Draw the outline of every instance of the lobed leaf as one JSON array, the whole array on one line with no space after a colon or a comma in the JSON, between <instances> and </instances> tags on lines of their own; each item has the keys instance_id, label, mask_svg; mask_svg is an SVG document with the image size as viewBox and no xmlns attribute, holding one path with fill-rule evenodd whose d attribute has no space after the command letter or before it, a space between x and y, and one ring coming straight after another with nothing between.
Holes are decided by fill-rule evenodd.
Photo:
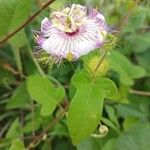
<instances>
[{"instance_id":1,"label":"lobed leaf","mask_svg":"<svg viewBox=\"0 0 150 150\"><path fill-rule=\"evenodd\" d=\"M113 95L113 93L111 93L116 91L116 88L114 84L111 80L105 78L101 78L94 82L93 82L87 74L81 73L77 73L72 79L72 83L76 88L77 90L71 102L68 114L68 123L70 134L75 145L90 135L96 128L100 121L102 115L103 103L104 98Z\"/></svg>"},{"instance_id":2,"label":"lobed leaf","mask_svg":"<svg viewBox=\"0 0 150 150\"><path fill-rule=\"evenodd\" d=\"M32 99L33 99L39 103L42 104L41 114L46 116L47 115L51 114L59 103L64 97L65 93L63 87L55 88L52 84L46 77L42 77L37 75L34 76L30 76L27 81L27 88L30 95Z\"/></svg>"}]
</instances>

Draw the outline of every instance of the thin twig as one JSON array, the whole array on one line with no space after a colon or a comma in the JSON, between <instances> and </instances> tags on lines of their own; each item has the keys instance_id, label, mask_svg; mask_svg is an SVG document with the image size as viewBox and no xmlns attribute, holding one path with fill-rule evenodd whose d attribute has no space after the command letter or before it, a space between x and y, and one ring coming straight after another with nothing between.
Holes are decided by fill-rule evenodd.
<instances>
[{"instance_id":1,"label":"thin twig","mask_svg":"<svg viewBox=\"0 0 150 150\"><path fill-rule=\"evenodd\" d=\"M148 91L141 91L132 89L131 88L129 92L132 94L134 94L144 96L150 96L150 92Z\"/></svg>"},{"instance_id":2,"label":"thin twig","mask_svg":"<svg viewBox=\"0 0 150 150\"><path fill-rule=\"evenodd\" d=\"M26 76L22 73L21 72L16 70L9 64L3 64L3 68L9 71L14 75L19 75L23 78L26 78Z\"/></svg>"},{"instance_id":3,"label":"thin twig","mask_svg":"<svg viewBox=\"0 0 150 150\"><path fill-rule=\"evenodd\" d=\"M127 25L129 18L133 12L137 5L140 1L141 0L135 0L133 4L129 9L129 10L126 15L122 18L120 22L119 29L120 30L126 25Z\"/></svg>"},{"instance_id":4,"label":"thin twig","mask_svg":"<svg viewBox=\"0 0 150 150\"><path fill-rule=\"evenodd\" d=\"M59 121L65 114L69 107L69 105L67 105L59 115L54 119L52 121L47 128L45 128L43 132L39 135L35 137L31 143L27 146L27 149L30 149L34 147L35 144L36 146L36 142L37 143L42 139L45 134L47 134L48 131L58 122L59 122Z\"/></svg>"},{"instance_id":5,"label":"thin twig","mask_svg":"<svg viewBox=\"0 0 150 150\"><path fill-rule=\"evenodd\" d=\"M7 122L0 132L0 139L1 139L4 133L8 128L10 125L12 120L8 121L10 122Z\"/></svg>"},{"instance_id":6,"label":"thin twig","mask_svg":"<svg viewBox=\"0 0 150 150\"><path fill-rule=\"evenodd\" d=\"M6 99L9 98L12 93L12 92L7 92L7 93L5 93L5 94L1 95L0 100ZM0 104L2 104L4 102L0 101ZM7 101L6 101L7 102ZM5 103L5 102L4 103Z\"/></svg>"},{"instance_id":7,"label":"thin twig","mask_svg":"<svg viewBox=\"0 0 150 150\"><path fill-rule=\"evenodd\" d=\"M49 0L48 2L41 7L41 9L40 9L36 12L28 19L21 25L13 32L11 33L6 37L2 40L0 42L0 46L6 42L8 41L6 40L8 40L16 34L27 25L29 24L27 23L29 23L35 19L39 14L51 4L56 0Z\"/></svg>"},{"instance_id":8,"label":"thin twig","mask_svg":"<svg viewBox=\"0 0 150 150\"><path fill-rule=\"evenodd\" d=\"M24 135L23 131L24 123L24 113L22 109L20 109L20 126L22 137L23 142L24 140Z\"/></svg>"},{"instance_id":9,"label":"thin twig","mask_svg":"<svg viewBox=\"0 0 150 150\"><path fill-rule=\"evenodd\" d=\"M33 139L35 136L35 124L34 111L34 102L35 101L31 100L31 106L32 120L32 133Z\"/></svg>"}]
</instances>

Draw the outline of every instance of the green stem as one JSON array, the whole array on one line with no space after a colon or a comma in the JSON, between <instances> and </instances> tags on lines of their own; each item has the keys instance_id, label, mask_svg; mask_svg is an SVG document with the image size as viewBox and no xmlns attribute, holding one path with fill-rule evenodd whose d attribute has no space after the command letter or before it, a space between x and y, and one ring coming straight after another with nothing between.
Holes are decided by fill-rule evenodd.
<instances>
[{"instance_id":1,"label":"green stem","mask_svg":"<svg viewBox=\"0 0 150 150\"><path fill-rule=\"evenodd\" d=\"M95 68L93 76L94 79L95 77L97 72L105 58L108 52L107 50L104 50L97 65Z\"/></svg>"},{"instance_id":2,"label":"green stem","mask_svg":"<svg viewBox=\"0 0 150 150\"><path fill-rule=\"evenodd\" d=\"M47 128L45 128L41 134L35 137L31 143L29 143L29 146L28 144L27 149L30 149L38 145L41 140L46 133L47 136L47 133L54 125L60 121L60 119L62 119L68 110L69 106L68 104L59 115L51 121Z\"/></svg>"},{"instance_id":3,"label":"green stem","mask_svg":"<svg viewBox=\"0 0 150 150\"><path fill-rule=\"evenodd\" d=\"M62 86L60 82L52 76L48 75L47 77L53 82L60 86Z\"/></svg>"},{"instance_id":4,"label":"green stem","mask_svg":"<svg viewBox=\"0 0 150 150\"><path fill-rule=\"evenodd\" d=\"M28 42L28 46L27 44L29 51L29 53L37 69L41 76L45 77L45 73L44 72L41 68L37 61L34 57L31 49L29 44Z\"/></svg>"},{"instance_id":5,"label":"green stem","mask_svg":"<svg viewBox=\"0 0 150 150\"><path fill-rule=\"evenodd\" d=\"M34 110L35 112L34 107L34 102L35 101L31 100L31 108L32 122L32 136L34 139L35 135L35 117Z\"/></svg>"},{"instance_id":6,"label":"green stem","mask_svg":"<svg viewBox=\"0 0 150 150\"><path fill-rule=\"evenodd\" d=\"M40 75L45 76L45 74L43 70L41 68L37 61L34 57L32 53L31 52L31 56L35 65L37 69L40 74Z\"/></svg>"}]
</instances>

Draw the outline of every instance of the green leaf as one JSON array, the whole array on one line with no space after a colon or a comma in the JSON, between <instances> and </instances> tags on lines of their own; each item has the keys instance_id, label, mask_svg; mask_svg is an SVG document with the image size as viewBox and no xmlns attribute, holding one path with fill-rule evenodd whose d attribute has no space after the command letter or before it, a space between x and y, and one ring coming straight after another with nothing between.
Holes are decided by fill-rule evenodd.
<instances>
[{"instance_id":1,"label":"green leaf","mask_svg":"<svg viewBox=\"0 0 150 150\"><path fill-rule=\"evenodd\" d=\"M24 30L22 30L19 32L9 40L9 42L14 49L17 48L22 48L24 45L25 47L25 45L27 42L26 35Z\"/></svg>"},{"instance_id":2,"label":"green leaf","mask_svg":"<svg viewBox=\"0 0 150 150\"><path fill-rule=\"evenodd\" d=\"M103 150L117 150L117 139L115 138L111 138L113 139L108 140L102 149Z\"/></svg>"},{"instance_id":3,"label":"green leaf","mask_svg":"<svg viewBox=\"0 0 150 150\"><path fill-rule=\"evenodd\" d=\"M38 103L42 104L41 114L46 116L47 115L51 114L59 103L64 97L64 88L60 87L59 88L55 88L52 84L46 77L36 76L30 76L27 80L27 88L30 95L32 99L36 100Z\"/></svg>"},{"instance_id":4,"label":"green leaf","mask_svg":"<svg viewBox=\"0 0 150 150\"><path fill-rule=\"evenodd\" d=\"M0 20L0 40L4 38L11 33L17 29L21 24L25 22L25 21L28 17L30 13L31 9L32 0L1 0L0 3L0 13L1 11ZM22 72L22 67L20 55L20 51L19 48L24 46L26 43L25 38L26 40L24 30L22 30L12 37L8 42L11 44L15 58L17 65L18 69Z\"/></svg>"},{"instance_id":5,"label":"green leaf","mask_svg":"<svg viewBox=\"0 0 150 150\"><path fill-rule=\"evenodd\" d=\"M110 120L114 123L116 123L114 124L118 126L116 127L119 127L119 123L117 119L117 117L115 113L115 109L112 107L108 105L106 105L105 108L108 114Z\"/></svg>"},{"instance_id":6,"label":"green leaf","mask_svg":"<svg viewBox=\"0 0 150 150\"><path fill-rule=\"evenodd\" d=\"M138 54L137 57L138 63L147 70L149 77L150 75L150 69L149 64L150 60L149 62L150 54L150 50L148 49L146 49L148 50L143 53Z\"/></svg>"},{"instance_id":7,"label":"green leaf","mask_svg":"<svg viewBox=\"0 0 150 150\"><path fill-rule=\"evenodd\" d=\"M125 104L129 103L128 96L129 91L129 87L125 85L121 84L120 83L117 94L113 97L110 99L120 103L125 103Z\"/></svg>"},{"instance_id":8,"label":"green leaf","mask_svg":"<svg viewBox=\"0 0 150 150\"><path fill-rule=\"evenodd\" d=\"M12 145L9 150L25 150L25 148L23 142L21 140L17 139L18 140L13 141Z\"/></svg>"},{"instance_id":9,"label":"green leaf","mask_svg":"<svg viewBox=\"0 0 150 150\"><path fill-rule=\"evenodd\" d=\"M129 130L121 135L118 140L118 150L149 150L150 146L150 141L149 143L150 135L150 123L146 122L141 122L143 123L136 124Z\"/></svg>"},{"instance_id":10,"label":"green leaf","mask_svg":"<svg viewBox=\"0 0 150 150\"><path fill-rule=\"evenodd\" d=\"M52 150L52 147L50 142L47 141L49 140L46 140L43 145L41 149L42 150Z\"/></svg>"},{"instance_id":11,"label":"green leaf","mask_svg":"<svg viewBox=\"0 0 150 150\"><path fill-rule=\"evenodd\" d=\"M146 118L147 116L147 114L139 109L134 103L134 105L126 104L122 105L124 104L119 104L115 106L117 110L118 115L124 118L126 118L128 116L132 116L140 118Z\"/></svg>"},{"instance_id":12,"label":"green leaf","mask_svg":"<svg viewBox=\"0 0 150 150\"><path fill-rule=\"evenodd\" d=\"M14 92L12 96L8 102L7 105L7 109L20 108L20 107L23 108L30 108L30 106L31 102L30 97L26 88L26 83L22 83L21 85L17 87L17 88Z\"/></svg>"},{"instance_id":13,"label":"green leaf","mask_svg":"<svg viewBox=\"0 0 150 150\"><path fill-rule=\"evenodd\" d=\"M49 6L50 8L55 10L59 10L62 6L63 5L66 3L66 0L62 0L60 1L56 1Z\"/></svg>"},{"instance_id":14,"label":"green leaf","mask_svg":"<svg viewBox=\"0 0 150 150\"><path fill-rule=\"evenodd\" d=\"M111 80L107 78L98 78L96 82L97 86L101 89L102 89L102 90L105 94L105 98L109 98L114 97L117 93L117 88L114 82Z\"/></svg>"},{"instance_id":15,"label":"green leaf","mask_svg":"<svg viewBox=\"0 0 150 150\"><path fill-rule=\"evenodd\" d=\"M150 49L150 39L149 41L150 37L150 33L148 32L144 33L139 35L139 34L134 35L137 36L133 39L135 43L134 44L136 47L134 50L135 53L140 53L145 52L149 47Z\"/></svg>"},{"instance_id":16,"label":"green leaf","mask_svg":"<svg viewBox=\"0 0 150 150\"><path fill-rule=\"evenodd\" d=\"M70 134L75 145L87 137L95 130L97 126L100 122L101 114L102 116L103 100L106 96L107 97L111 96L116 93L116 88L114 84L111 80L104 78L100 78L94 82L93 82L87 74L81 73L77 73L72 79L72 83L77 89L76 93L73 98L72 102L71 102L68 114L68 123Z\"/></svg>"},{"instance_id":17,"label":"green leaf","mask_svg":"<svg viewBox=\"0 0 150 150\"><path fill-rule=\"evenodd\" d=\"M34 121L34 124L32 120L31 121L26 123L23 129L24 134L25 133L29 133L33 131L33 123L34 125L34 131L38 130L39 129L41 124L41 120L37 119L39 120L34 119L37 121Z\"/></svg>"},{"instance_id":18,"label":"green leaf","mask_svg":"<svg viewBox=\"0 0 150 150\"><path fill-rule=\"evenodd\" d=\"M102 119L101 119L103 123L110 127L114 130L119 134L120 133L119 129L115 126L113 122L112 122L106 118L102 117Z\"/></svg>"},{"instance_id":19,"label":"green leaf","mask_svg":"<svg viewBox=\"0 0 150 150\"><path fill-rule=\"evenodd\" d=\"M2 150L5 149L3 150L7 149L6 150L8 149L9 146L10 148L11 141L12 140L8 139L1 138L0 141L0 149ZM6 148L6 147L7 147L8 148Z\"/></svg>"},{"instance_id":20,"label":"green leaf","mask_svg":"<svg viewBox=\"0 0 150 150\"><path fill-rule=\"evenodd\" d=\"M8 130L6 136L6 138L14 139L20 137L21 135L21 130L19 122L19 120L20 119L16 118L11 125Z\"/></svg>"},{"instance_id":21,"label":"green leaf","mask_svg":"<svg viewBox=\"0 0 150 150\"><path fill-rule=\"evenodd\" d=\"M68 128L66 124L64 123L66 122L61 123L63 122L59 123L57 123L54 128L54 130L51 134L56 136L63 137L63 136L68 137L69 135Z\"/></svg>"},{"instance_id":22,"label":"green leaf","mask_svg":"<svg viewBox=\"0 0 150 150\"><path fill-rule=\"evenodd\" d=\"M35 107L34 115L34 117L32 113L29 113L25 116L24 120L24 124L23 129L24 134L28 134L32 132L34 129L35 133L37 131L39 131L39 128L40 130L42 126L43 130L45 128L49 125L53 118L53 114L48 116L42 116L40 113L40 107Z\"/></svg>"},{"instance_id":23,"label":"green leaf","mask_svg":"<svg viewBox=\"0 0 150 150\"><path fill-rule=\"evenodd\" d=\"M102 146L101 146L99 141L98 140L98 139L90 137L88 138L80 143L80 144L77 145L77 150L100 150Z\"/></svg>"},{"instance_id":24,"label":"green leaf","mask_svg":"<svg viewBox=\"0 0 150 150\"><path fill-rule=\"evenodd\" d=\"M123 123L123 127L125 131L129 129L139 121L140 120L136 117L131 116L127 116L124 121Z\"/></svg>"},{"instance_id":25,"label":"green leaf","mask_svg":"<svg viewBox=\"0 0 150 150\"><path fill-rule=\"evenodd\" d=\"M4 38L4 36L12 32L13 31L25 21L29 15L31 8L31 2L33 1L29 0L1 0L0 3L0 8L1 12L0 19L0 39Z\"/></svg>"},{"instance_id":26,"label":"green leaf","mask_svg":"<svg viewBox=\"0 0 150 150\"><path fill-rule=\"evenodd\" d=\"M116 52L111 52L109 56L108 57L109 61L111 65L110 66L111 69L119 74L120 82L125 85L133 85L134 81L133 79L136 79L146 76L146 72L142 67L135 65L134 65L124 56L120 53L115 51Z\"/></svg>"},{"instance_id":27,"label":"green leaf","mask_svg":"<svg viewBox=\"0 0 150 150\"><path fill-rule=\"evenodd\" d=\"M149 12L148 7L137 7L134 13L129 19L128 24L125 26L123 27L125 28L124 31L124 32L128 33L126 32L133 32L131 33L135 32L135 31L143 26L144 26L144 22L146 18L146 16L148 13Z\"/></svg>"},{"instance_id":28,"label":"green leaf","mask_svg":"<svg viewBox=\"0 0 150 150\"><path fill-rule=\"evenodd\" d=\"M32 113L30 113L27 115L26 116L24 120L23 132L26 134L32 132L34 128L34 131L36 131L40 128L42 124L46 119L44 117L43 121L42 118L40 114L40 108L36 108L34 112L34 116L34 118ZM50 119L49 115L48 118Z\"/></svg>"}]
</instances>

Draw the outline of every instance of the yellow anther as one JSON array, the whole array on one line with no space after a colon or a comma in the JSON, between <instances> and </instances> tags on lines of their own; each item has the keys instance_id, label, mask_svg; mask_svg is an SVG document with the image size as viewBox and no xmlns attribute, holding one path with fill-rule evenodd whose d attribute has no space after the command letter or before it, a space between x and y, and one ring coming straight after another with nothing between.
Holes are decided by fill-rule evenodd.
<instances>
[{"instance_id":1,"label":"yellow anther","mask_svg":"<svg viewBox=\"0 0 150 150\"><path fill-rule=\"evenodd\" d=\"M73 54L70 52L67 54L67 58L65 58L69 61L72 61L74 58Z\"/></svg>"}]
</instances>

